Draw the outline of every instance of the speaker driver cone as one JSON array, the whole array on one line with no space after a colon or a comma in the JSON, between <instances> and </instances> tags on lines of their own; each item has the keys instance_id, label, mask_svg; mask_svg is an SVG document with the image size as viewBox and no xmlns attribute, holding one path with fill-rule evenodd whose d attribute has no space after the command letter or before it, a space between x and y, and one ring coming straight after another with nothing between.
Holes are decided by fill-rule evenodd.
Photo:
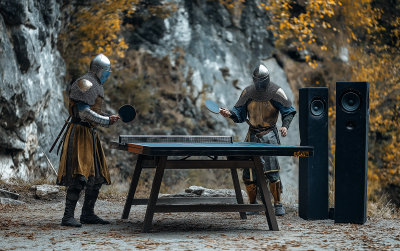
<instances>
[{"instance_id":1,"label":"speaker driver cone","mask_svg":"<svg viewBox=\"0 0 400 251\"><path fill-rule=\"evenodd\" d=\"M313 100L310 105L310 111L312 115L316 116L320 116L325 110L325 105L323 101L318 99L314 100Z\"/></svg>"},{"instance_id":2,"label":"speaker driver cone","mask_svg":"<svg viewBox=\"0 0 400 251\"><path fill-rule=\"evenodd\" d=\"M341 104L344 110L348 112L352 112L356 110L360 107L361 101L359 95L351 91L344 94L341 100Z\"/></svg>"}]
</instances>

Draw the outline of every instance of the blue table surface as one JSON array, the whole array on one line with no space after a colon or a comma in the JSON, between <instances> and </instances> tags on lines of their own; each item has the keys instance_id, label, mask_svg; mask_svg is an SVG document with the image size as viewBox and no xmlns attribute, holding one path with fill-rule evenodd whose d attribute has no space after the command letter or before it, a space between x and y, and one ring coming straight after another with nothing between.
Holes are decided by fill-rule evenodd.
<instances>
[{"instance_id":1,"label":"blue table surface","mask_svg":"<svg viewBox=\"0 0 400 251\"><path fill-rule=\"evenodd\" d=\"M284 148L287 147L295 147L304 148L304 146L294 146L278 145L264 144L260 143L244 142L222 143L149 143L145 142L141 143L138 143L134 142L136 143L127 143L130 145L136 145L152 147L160 147L164 148L177 147L197 147L224 148L235 148L239 147L241 148L245 147L254 148L275 148L280 147Z\"/></svg>"}]
</instances>

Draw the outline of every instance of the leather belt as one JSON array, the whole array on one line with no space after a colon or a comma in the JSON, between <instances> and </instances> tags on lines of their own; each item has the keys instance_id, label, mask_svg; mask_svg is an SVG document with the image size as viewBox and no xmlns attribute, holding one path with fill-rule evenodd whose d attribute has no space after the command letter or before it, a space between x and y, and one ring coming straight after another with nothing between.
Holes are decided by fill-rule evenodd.
<instances>
[{"instance_id":1,"label":"leather belt","mask_svg":"<svg viewBox=\"0 0 400 251\"><path fill-rule=\"evenodd\" d=\"M259 138L263 137L263 136L272 131L276 128L276 124L272 125L268 127L260 127L258 128L250 126L249 128L249 132L250 131L256 132L256 137Z\"/></svg>"}]
</instances>

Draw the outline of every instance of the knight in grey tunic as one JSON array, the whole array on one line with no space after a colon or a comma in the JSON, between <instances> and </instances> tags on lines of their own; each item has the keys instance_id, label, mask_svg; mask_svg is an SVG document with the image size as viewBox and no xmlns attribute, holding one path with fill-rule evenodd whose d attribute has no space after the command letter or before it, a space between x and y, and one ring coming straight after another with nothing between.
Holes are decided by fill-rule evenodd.
<instances>
[{"instance_id":1,"label":"knight in grey tunic","mask_svg":"<svg viewBox=\"0 0 400 251\"><path fill-rule=\"evenodd\" d=\"M225 117L231 118L234 122L239 123L246 122L249 126L249 130L245 140L247 142L254 142L268 144L280 144L278 132L276 125L279 113L281 113L282 119L282 126L279 130L283 138L287 135L287 131L296 112L291 102L287 97L282 88L270 81L269 70L262 64L253 71L253 84L244 89L239 99L231 111L223 107L221 113ZM260 158L264 168L264 174L270 185L270 189L274 197L275 213L277 216L285 214L281 200L282 185L279 173L280 168L278 160L276 156L264 156ZM249 169L244 169L242 177L249 197L250 203L257 204L256 195L257 195L256 174L255 170Z\"/></svg>"}]
</instances>

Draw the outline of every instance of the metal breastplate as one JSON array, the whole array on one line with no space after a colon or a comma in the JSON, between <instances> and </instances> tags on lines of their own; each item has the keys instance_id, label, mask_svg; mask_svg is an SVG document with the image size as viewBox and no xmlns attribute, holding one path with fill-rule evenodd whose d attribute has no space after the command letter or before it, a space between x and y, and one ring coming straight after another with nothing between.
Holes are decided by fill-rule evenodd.
<instances>
[{"instance_id":1,"label":"metal breastplate","mask_svg":"<svg viewBox=\"0 0 400 251\"><path fill-rule=\"evenodd\" d=\"M278 118L279 112L279 110L275 109L272 105L270 101L261 101L263 102L256 101L252 100L247 107L249 122L253 127L268 127L272 125L276 124Z\"/></svg>"},{"instance_id":2,"label":"metal breastplate","mask_svg":"<svg viewBox=\"0 0 400 251\"><path fill-rule=\"evenodd\" d=\"M99 114L101 114L102 106L103 98L99 96L98 96L95 101L95 104L91 106L90 107L91 110Z\"/></svg>"}]
</instances>

